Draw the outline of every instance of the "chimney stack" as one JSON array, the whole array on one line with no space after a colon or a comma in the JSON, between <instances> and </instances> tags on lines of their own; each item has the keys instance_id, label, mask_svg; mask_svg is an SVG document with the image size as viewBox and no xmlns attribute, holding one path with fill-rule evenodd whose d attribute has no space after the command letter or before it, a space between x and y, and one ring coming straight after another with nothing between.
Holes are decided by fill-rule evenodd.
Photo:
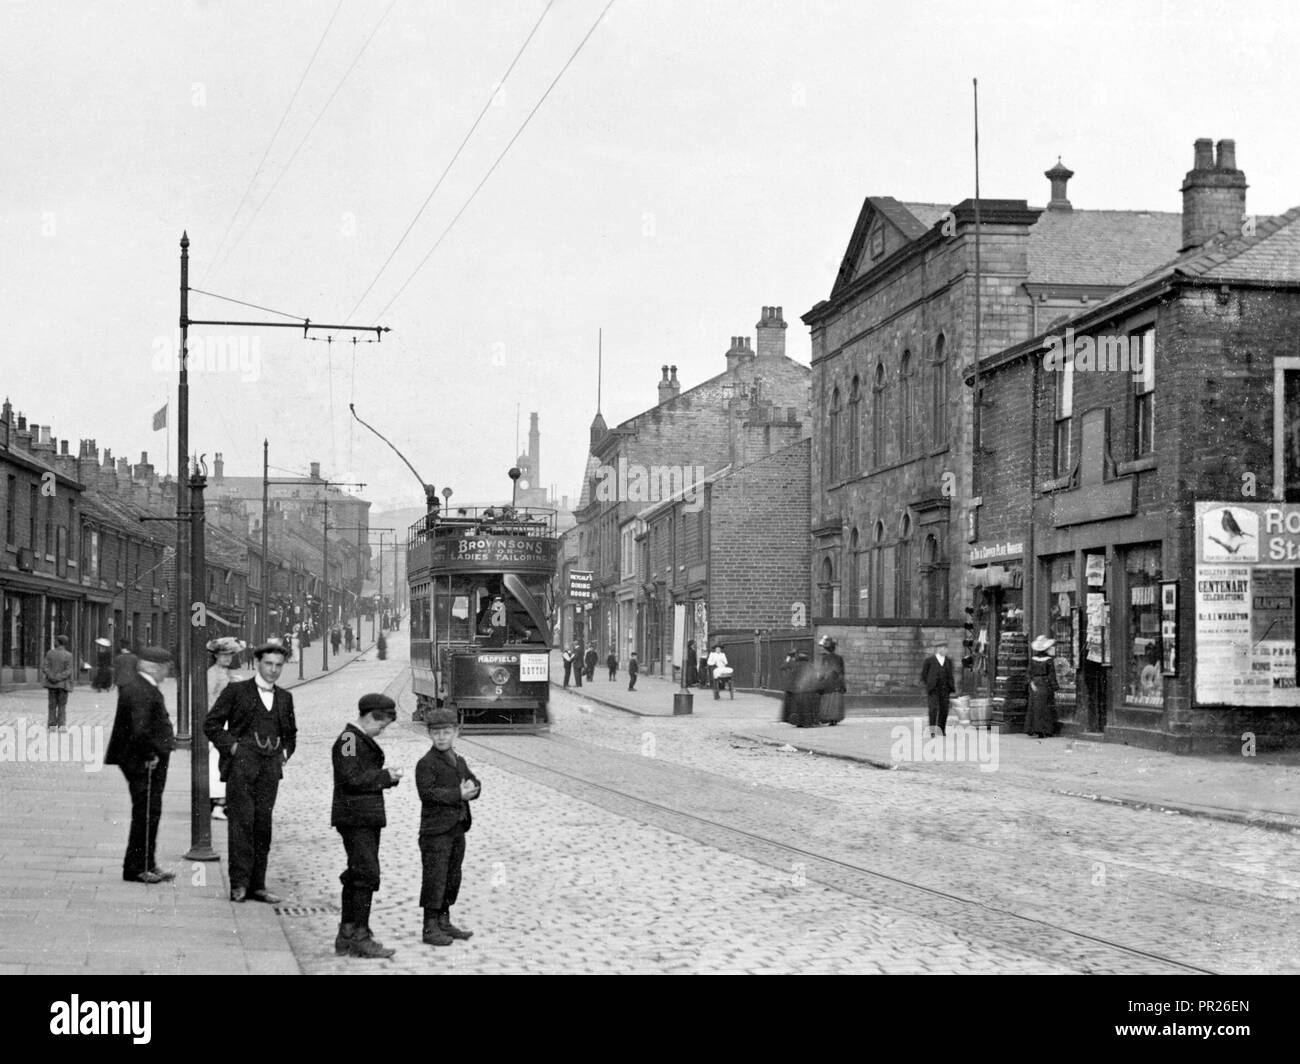
<instances>
[{"instance_id":1,"label":"chimney stack","mask_svg":"<svg viewBox=\"0 0 1300 1064\"><path fill-rule=\"evenodd\" d=\"M1051 169L1043 173L1051 182L1051 198L1047 206L1047 210L1057 210L1068 211L1072 210L1072 205L1066 194L1066 186L1070 178L1074 176L1074 172L1065 167L1058 155L1058 163Z\"/></svg>"},{"instance_id":2,"label":"chimney stack","mask_svg":"<svg viewBox=\"0 0 1300 1064\"><path fill-rule=\"evenodd\" d=\"M217 452L214 458L214 483L219 483L223 480L224 470L224 461L222 452Z\"/></svg>"},{"instance_id":3,"label":"chimney stack","mask_svg":"<svg viewBox=\"0 0 1300 1064\"><path fill-rule=\"evenodd\" d=\"M750 339L746 337L733 336L731 346L726 353L727 367L729 371L737 369L743 364L754 359L756 355L750 346Z\"/></svg>"},{"instance_id":4,"label":"chimney stack","mask_svg":"<svg viewBox=\"0 0 1300 1064\"><path fill-rule=\"evenodd\" d=\"M320 480L320 462L310 462L310 476L312 480Z\"/></svg>"},{"instance_id":5,"label":"chimney stack","mask_svg":"<svg viewBox=\"0 0 1300 1064\"><path fill-rule=\"evenodd\" d=\"M673 398L677 397L680 393L680 383L677 376L677 366L672 364L669 368L670 374L670 384Z\"/></svg>"},{"instance_id":6,"label":"chimney stack","mask_svg":"<svg viewBox=\"0 0 1300 1064\"><path fill-rule=\"evenodd\" d=\"M672 385L669 378L669 366L665 363L661 368L662 375L661 379L658 383L658 403L661 405L673 398Z\"/></svg>"},{"instance_id":7,"label":"chimney stack","mask_svg":"<svg viewBox=\"0 0 1300 1064\"><path fill-rule=\"evenodd\" d=\"M1247 183L1243 172L1236 168L1235 141L1227 138L1218 142L1217 163L1212 157L1212 140L1200 137L1195 143L1193 169L1187 173L1181 190L1183 194L1182 228L1183 242L1181 252L1200 247L1220 233L1227 233L1234 237L1240 235L1245 217Z\"/></svg>"},{"instance_id":8,"label":"chimney stack","mask_svg":"<svg viewBox=\"0 0 1300 1064\"><path fill-rule=\"evenodd\" d=\"M783 308L778 306L762 307L762 317L756 326L757 358L785 357L785 332L787 325L783 319Z\"/></svg>"}]
</instances>

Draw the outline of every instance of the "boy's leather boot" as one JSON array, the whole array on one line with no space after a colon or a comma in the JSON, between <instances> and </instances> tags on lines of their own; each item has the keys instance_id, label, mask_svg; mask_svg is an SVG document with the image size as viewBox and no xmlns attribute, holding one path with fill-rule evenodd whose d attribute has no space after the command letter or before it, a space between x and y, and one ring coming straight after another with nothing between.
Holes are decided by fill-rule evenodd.
<instances>
[{"instance_id":1,"label":"boy's leather boot","mask_svg":"<svg viewBox=\"0 0 1300 1064\"><path fill-rule=\"evenodd\" d=\"M438 915L438 926L442 931L453 939L462 940L466 940L473 936L473 932L458 928L451 923L449 909L443 909Z\"/></svg>"},{"instance_id":2,"label":"boy's leather boot","mask_svg":"<svg viewBox=\"0 0 1300 1064\"><path fill-rule=\"evenodd\" d=\"M374 939L368 925L371 903L372 891L356 890L354 896L356 932L350 943L349 955L364 958L387 958L394 956L395 950L385 948L383 944Z\"/></svg>"},{"instance_id":3,"label":"boy's leather boot","mask_svg":"<svg viewBox=\"0 0 1300 1064\"><path fill-rule=\"evenodd\" d=\"M438 946L447 946L452 944L453 938L442 929L439 924L439 915L436 911L424 909L423 944Z\"/></svg>"}]
</instances>

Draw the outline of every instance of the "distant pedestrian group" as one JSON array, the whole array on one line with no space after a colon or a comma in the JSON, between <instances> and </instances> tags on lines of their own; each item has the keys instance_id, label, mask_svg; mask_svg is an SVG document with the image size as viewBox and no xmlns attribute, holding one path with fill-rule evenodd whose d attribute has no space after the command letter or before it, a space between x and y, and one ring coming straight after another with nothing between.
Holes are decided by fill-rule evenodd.
<instances>
[{"instance_id":1,"label":"distant pedestrian group","mask_svg":"<svg viewBox=\"0 0 1300 1064\"><path fill-rule=\"evenodd\" d=\"M820 642L822 655L820 663L815 664L806 650L790 650L781 668L783 684L782 720L799 728L815 727L821 724L834 726L844 719L845 669L842 657L838 654L836 640L825 636Z\"/></svg>"}]
</instances>

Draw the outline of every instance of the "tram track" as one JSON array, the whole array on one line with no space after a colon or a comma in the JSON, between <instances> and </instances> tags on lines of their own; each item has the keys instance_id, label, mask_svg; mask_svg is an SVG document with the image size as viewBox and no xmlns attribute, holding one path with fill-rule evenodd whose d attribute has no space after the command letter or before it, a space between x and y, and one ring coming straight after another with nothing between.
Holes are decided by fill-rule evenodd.
<instances>
[{"instance_id":1,"label":"tram track","mask_svg":"<svg viewBox=\"0 0 1300 1064\"><path fill-rule=\"evenodd\" d=\"M1213 969L1020 912L997 903L938 888L800 845L797 840L746 827L669 803L649 791L677 788L689 797L689 779L701 780L707 774L683 766L613 751L552 734L542 737L461 736L461 744L473 747L483 761L602 808L779 869L795 869L808 881L914 917L920 916L945 925L973 946L992 943L1084 973L1145 974L1220 974ZM732 784L719 800L721 806L751 797L742 785ZM543 762L523 755L522 750L545 751ZM724 780L717 777L708 783L715 788Z\"/></svg>"}]
</instances>

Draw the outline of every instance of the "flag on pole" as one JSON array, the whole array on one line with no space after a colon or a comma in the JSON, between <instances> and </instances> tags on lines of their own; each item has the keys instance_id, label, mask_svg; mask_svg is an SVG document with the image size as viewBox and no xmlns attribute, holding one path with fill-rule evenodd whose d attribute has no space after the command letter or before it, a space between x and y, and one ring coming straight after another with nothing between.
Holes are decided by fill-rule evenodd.
<instances>
[{"instance_id":1,"label":"flag on pole","mask_svg":"<svg viewBox=\"0 0 1300 1064\"><path fill-rule=\"evenodd\" d=\"M152 423L153 431L157 431L166 428L167 424L167 417L168 405L166 405L154 414Z\"/></svg>"}]
</instances>

